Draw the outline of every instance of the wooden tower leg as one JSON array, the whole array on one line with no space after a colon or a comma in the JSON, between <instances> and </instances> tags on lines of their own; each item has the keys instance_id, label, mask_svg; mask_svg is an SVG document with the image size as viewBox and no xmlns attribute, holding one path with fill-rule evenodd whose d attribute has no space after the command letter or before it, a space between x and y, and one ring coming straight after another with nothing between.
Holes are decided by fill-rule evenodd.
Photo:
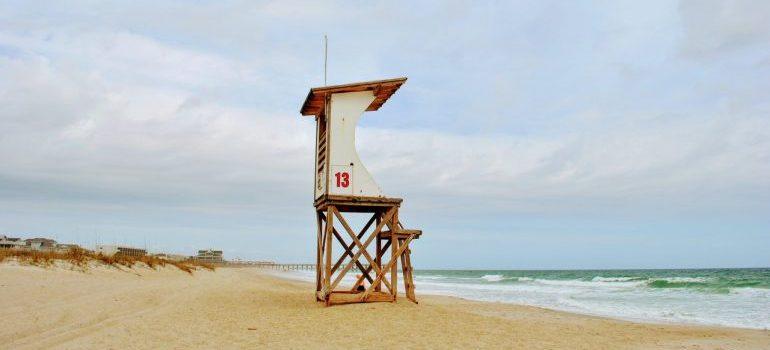
<instances>
[{"instance_id":1,"label":"wooden tower leg","mask_svg":"<svg viewBox=\"0 0 770 350\"><path fill-rule=\"evenodd\" d=\"M316 300L323 300L319 297L319 293L322 289L322 283L323 285L322 276L323 266L322 259L324 251L323 246L323 242L324 238L323 234L324 230L322 219L322 212L316 212L317 222L317 243L316 266Z\"/></svg>"},{"instance_id":2,"label":"wooden tower leg","mask_svg":"<svg viewBox=\"0 0 770 350\"><path fill-rule=\"evenodd\" d=\"M404 289L405 293L408 297L410 286L410 285L407 272L408 267L406 263L405 258L406 250L404 250L404 252L399 256L400 262L402 266L402 277L404 281ZM399 239L398 239L400 244L403 244L405 240Z\"/></svg>"},{"instance_id":3,"label":"wooden tower leg","mask_svg":"<svg viewBox=\"0 0 770 350\"><path fill-rule=\"evenodd\" d=\"M331 277L332 273L331 269L332 249L332 242L331 240L333 232L333 214L334 206L328 206L326 213L326 222L325 245L324 243L325 251L325 262L324 267L325 271L324 276L324 292L325 302L327 306L330 305L331 289Z\"/></svg>"},{"instance_id":4,"label":"wooden tower leg","mask_svg":"<svg viewBox=\"0 0 770 350\"><path fill-rule=\"evenodd\" d=\"M399 249L399 241L396 237L396 235L391 235L391 257L392 261L391 265L391 279L390 281L391 285L391 289L394 303L397 299L398 287L398 278L397 274L398 264L398 257L397 253Z\"/></svg>"},{"instance_id":5,"label":"wooden tower leg","mask_svg":"<svg viewBox=\"0 0 770 350\"><path fill-rule=\"evenodd\" d=\"M382 241L378 236L376 239L376 251L375 260L378 266L383 266L382 263L382 257L383 253L382 248ZM376 287L375 285L375 291L380 292L381 290L381 286L379 283Z\"/></svg>"},{"instance_id":6,"label":"wooden tower leg","mask_svg":"<svg viewBox=\"0 0 770 350\"><path fill-rule=\"evenodd\" d=\"M399 257L398 252L399 248L399 240L395 234L391 234L391 258L393 262L391 270L391 282L393 298L394 303L397 299L398 293L398 261ZM395 233L399 225L399 212L397 207L392 219L391 233Z\"/></svg>"},{"instance_id":7,"label":"wooden tower leg","mask_svg":"<svg viewBox=\"0 0 770 350\"><path fill-rule=\"evenodd\" d=\"M402 254L401 257L402 268L405 287L405 293L407 298L416 304L417 302L414 290L413 273L412 275L413 270L410 259L410 248L407 247Z\"/></svg>"},{"instance_id":8,"label":"wooden tower leg","mask_svg":"<svg viewBox=\"0 0 770 350\"><path fill-rule=\"evenodd\" d=\"M378 234L378 236L376 239L376 251L375 260L378 266L383 267L382 260L382 255L384 254L382 245L382 241ZM375 213L376 217L376 223L379 227L380 221L381 223L383 213L379 212ZM381 284L378 283L375 287L375 291L380 292L382 288Z\"/></svg>"}]
</instances>

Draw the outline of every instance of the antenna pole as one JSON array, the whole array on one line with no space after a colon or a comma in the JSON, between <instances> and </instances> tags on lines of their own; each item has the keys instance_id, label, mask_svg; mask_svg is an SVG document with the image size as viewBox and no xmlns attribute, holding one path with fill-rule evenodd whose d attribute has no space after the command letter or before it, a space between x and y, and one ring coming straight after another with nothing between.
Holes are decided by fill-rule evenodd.
<instances>
[{"instance_id":1,"label":"antenna pole","mask_svg":"<svg viewBox=\"0 0 770 350\"><path fill-rule=\"evenodd\" d=\"M328 39L326 33L324 36L324 86L328 85L327 84L327 68L328 48Z\"/></svg>"}]
</instances>

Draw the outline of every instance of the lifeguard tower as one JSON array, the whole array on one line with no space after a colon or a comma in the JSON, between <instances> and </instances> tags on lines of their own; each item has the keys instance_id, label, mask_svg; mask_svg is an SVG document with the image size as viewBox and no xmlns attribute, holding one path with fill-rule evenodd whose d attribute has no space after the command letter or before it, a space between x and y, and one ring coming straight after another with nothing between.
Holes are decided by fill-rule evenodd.
<instances>
[{"instance_id":1,"label":"lifeguard tower","mask_svg":"<svg viewBox=\"0 0 770 350\"><path fill-rule=\"evenodd\" d=\"M398 290L398 267L400 259L406 297L416 303L409 246L411 241L420 237L422 231L405 229L398 217L402 198L384 197L380 188L360 160L355 147L355 134L357 122L365 111L377 111L399 88L407 78L393 79L311 88L301 109L302 116L314 116L316 121L314 204L317 218L316 299L328 305L347 303L385 301L396 302ZM354 231L345 218L345 213L370 213L371 217L358 232ZM343 279L354 267L360 272L353 285L344 288L340 286ZM332 262L334 241L340 244L341 255ZM335 220L343 230L345 234L341 234L335 226Z\"/></svg>"}]
</instances>

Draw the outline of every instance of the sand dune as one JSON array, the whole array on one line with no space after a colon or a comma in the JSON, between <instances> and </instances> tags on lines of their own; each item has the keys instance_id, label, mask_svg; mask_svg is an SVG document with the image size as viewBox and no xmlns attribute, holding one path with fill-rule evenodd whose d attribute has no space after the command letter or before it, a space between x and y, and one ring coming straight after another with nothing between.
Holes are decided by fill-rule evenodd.
<instances>
[{"instance_id":1,"label":"sand dune","mask_svg":"<svg viewBox=\"0 0 770 350\"><path fill-rule=\"evenodd\" d=\"M770 332L723 328L639 324L513 305L474 302L451 298L419 295L420 306L406 302L351 305L326 308L313 301L312 286L271 276L255 268L222 268L215 272L197 271L191 276L172 267L155 270L139 268L123 271L101 267L82 272L57 268L47 269L0 263L0 348L17 349L57 348L67 349L114 348L371 348L379 347L420 348L611 349L770 349Z\"/></svg>"}]
</instances>

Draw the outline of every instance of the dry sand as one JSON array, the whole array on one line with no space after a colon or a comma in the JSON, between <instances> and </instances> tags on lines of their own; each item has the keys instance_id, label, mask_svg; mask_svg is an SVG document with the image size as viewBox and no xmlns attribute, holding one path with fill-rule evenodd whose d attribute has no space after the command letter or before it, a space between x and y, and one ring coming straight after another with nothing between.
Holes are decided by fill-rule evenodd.
<instances>
[{"instance_id":1,"label":"dry sand","mask_svg":"<svg viewBox=\"0 0 770 350\"><path fill-rule=\"evenodd\" d=\"M222 268L215 272L199 271L192 276L170 267L156 271L144 268L121 271L105 267L93 268L86 272L70 271L60 268L47 269L0 263L0 348L16 349L41 348L85 349L172 348L380 348L500 348L525 349L770 349L770 332L724 328L641 324L565 313L524 306L474 302L453 298L419 295L421 303L417 306L402 298L398 303L357 304L326 308L313 300L312 285L276 278L254 268Z\"/></svg>"}]
</instances>

